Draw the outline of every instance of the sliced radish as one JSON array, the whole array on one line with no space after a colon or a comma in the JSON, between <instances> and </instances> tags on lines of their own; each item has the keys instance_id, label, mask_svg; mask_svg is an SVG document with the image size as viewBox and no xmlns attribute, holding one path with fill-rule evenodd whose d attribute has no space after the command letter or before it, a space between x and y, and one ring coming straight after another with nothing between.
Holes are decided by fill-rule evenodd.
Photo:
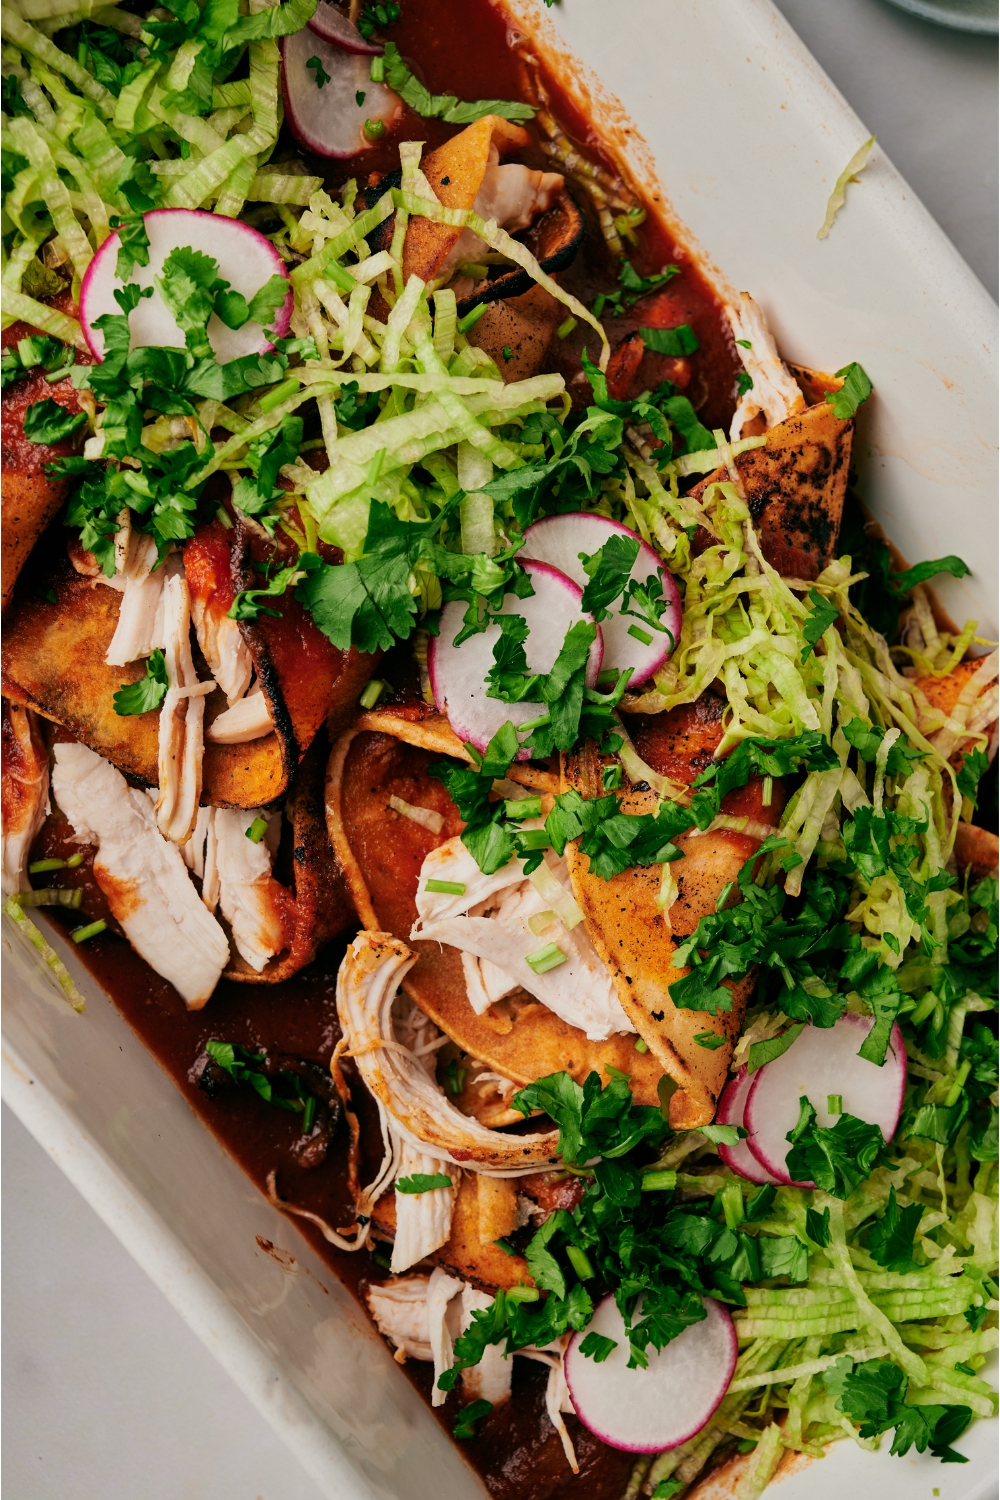
<instances>
[{"instance_id":1,"label":"sliced radish","mask_svg":"<svg viewBox=\"0 0 1000 1500\"><path fill-rule=\"evenodd\" d=\"M688 1327L661 1350L647 1349L648 1367L628 1369L629 1345L624 1320L611 1294L600 1303L589 1326L571 1339L565 1361L566 1378L575 1410L583 1424L610 1447L633 1452L654 1452L674 1448L699 1433L721 1402L732 1378L737 1358L737 1338L730 1315L718 1301L704 1298L706 1319ZM617 1346L601 1363L581 1353L581 1344L592 1331L615 1341Z\"/></svg>"},{"instance_id":2,"label":"sliced radish","mask_svg":"<svg viewBox=\"0 0 1000 1500\"><path fill-rule=\"evenodd\" d=\"M484 752L491 737L510 719L516 726L535 719L546 711L543 703L506 703L486 695L486 676L494 664L493 648L502 633L495 624L456 647L453 642L462 629L466 605L451 601L442 610L439 636L431 640L428 655L428 669L437 709L447 714L452 727L461 740ZM545 564L526 560L524 565L536 592L523 600L509 593L503 600L503 613L521 615L530 629L524 649L528 666L534 672L550 672L569 628L581 619L592 620L580 607L581 590L560 571ZM592 687L596 683L604 651L600 627L588 659L587 682ZM531 751L523 750L518 759L529 759Z\"/></svg>"},{"instance_id":3,"label":"sliced radish","mask_svg":"<svg viewBox=\"0 0 1000 1500\"><path fill-rule=\"evenodd\" d=\"M308 27L281 39L283 94L289 125L297 140L308 149L326 158L345 159L371 148L374 143L364 132L365 120L380 121L388 128L402 111L401 97L383 83L371 82L369 56L333 43ZM318 59L323 73L306 65L312 58ZM329 75L320 87L316 81L324 74Z\"/></svg>"},{"instance_id":4,"label":"sliced radish","mask_svg":"<svg viewBox=\"0 0 1000 1500\"><path fill-rule=\"evenodd\" d=\"M154 285L169 254L176 248L190 248L212 257L218 264L220 277L249 301L275 273L288 277L287 267L272 244L261 233L240 221L202 210L156 209L144 214L149 243L149 264L135 267L131 280L141 287L153 287L152 297L142 298L130 316L131 347L160 346L184 348L185 337ZM116 231L97 250L83 279L80 295L80 321L89 346L96 359L103 359L104 337L93 325L102 314L122 314L112 292L123 285L115 272L120 238ZM208 336L217 357L223 362L272 348L269 336L258 322L249 322L232 331L214 313L208 323ZM293 302L291 287L272 325L277 337L287 333Z\"/></svg>"},{"instance_id":5,"label":"sliced radish","mask_svg":"<svg viewBox=\"0 0 1000 1500\"><path fill-rule=\"evenodd\" d=\"M369 56L383 54L383 45L368 41L362 36L356 25L326 0L318 0L315 12L307 24L308 28L319 37L347 52Z\"/></svg>"},{"instance_id":6,"label":"sliced radish","mask_svg":"<svg viewBox=\"0 0 1000 1500\"><path fill-rule=\"evenodd\" d=\"M580 512L546 517L536 522L526 530L524 555L543 561L560 570L583 590L589 580L578 554L594 555L614 534L640 541L639 553L630 575L631 579L643 584L651 575L662 574L662 593L668 604L661 621L669 635L648 628L642 620L620 612L620 599L610 606L610 617L601 622L605 645L604 665L618 670L633 667L630 686L644 682L657 670L671 653L680 635L682 609L678 589L661 558L637 534L618 522L590 513ZM652 637L647 645L641 635ZM642 633L637 637L629 629Z\"/></svg>"},{"instance_id":7,"label":"sliced radish","mask_svg":"<svg viewBox=\"0 0 1000 1500\"><path fill-rule=\"evenodd\" d=\"M754 1081L745 1065L726 1085L721 1095L716 1113L716 1123L740 1126L745 1126L744 1114L747 1096ZM778 1179L771 1175L753 1155L746 1139L740 1139L735 1146L720 1144L718 1150L720 1158L730 1169L750 1181L758 1184L777 1183Z\"/></svg>"},{"instance_id":8,"label":"sliced radish","mask_svg":"<svg viewBox=\"0 0 1000 1500\"><path fill-rule=\"evenodd\" d=\"M874 1018L847 1013L829 1030L807 1025L787 1051L758 1071L751 1083L744 1110L749 1149L758 1162L781 1184L793 1183L784 1165L791 1146L786 1137L798 1122L800 1097L807 1096L817 1112L817 1124L832 1127L838 1117L827 1109L829 1096L840 1095L843 1111L880 1128L887 1143L895 1133L902 1107L906 1078L905 1046L898 1024L893 1026L885 1061L881 1067L858 1056L858 1050L875 1022ZM791 1185L813 1187L811 1181Z\"/></svg>"}]
</instances>

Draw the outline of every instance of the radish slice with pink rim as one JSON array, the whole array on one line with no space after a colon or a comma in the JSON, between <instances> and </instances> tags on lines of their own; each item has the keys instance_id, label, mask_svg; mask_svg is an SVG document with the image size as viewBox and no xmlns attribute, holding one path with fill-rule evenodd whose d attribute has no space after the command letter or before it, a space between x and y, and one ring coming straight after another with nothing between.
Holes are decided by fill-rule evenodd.
<instances>
[{"instance_id":1,"label":"radish slice with pink rim","mask_svg":"<svg viewBox=\"0 0 1000 1500\"><path fill-rule=\"evenodd\" d=\"M452 643L463 628L466 604L452 601L442 609L439 636L431 640L428 652L428 667L436 708L447 715L458 738L484 752L491 737L510 719L516 726L538 718L546 709L542 703L508 703L486 696L486 676L494 664L493 649L501 634L499 626L493 625L456 646ZM523 600L509 593L503 600L503 613L522 616L530 629L524 650L529 671L549 672L561 650L567 630L581 619L592 620L580 607L581 590L560 571L543 563L525 560L524 565L536 592ZM588 686L596 684L603 653L602 633L599 627L588 660L586 679ZM530 750L522 750L517 758L530 759Z\"/></svg>"},{"instance_id":2,"label":"radish slice with pink rim","mask_svg":"<svg viewBox=\"0 0 1000 1500\"><path fill-rule=\"evenodd\" d=\"M287 267L272 244L256 230L238 220L201 210L157 209L143 215L149 240L149 264L135 266L130 281L144 288L153 288L152 297L142 299L130 315L131 347L185 347L184 335L154 285L169 254L176 248L193 248L217 261L220 277L249 301L274 274L288 278ZM89 346L96 359L104 358L104 334L93 325L102 314L122 315L112 293L123 285L116 272L120 236L115 232L99 247L83 279L80 295L80 321ZM259 322L248 322L238 330L229 329L214 313L208 322L208 336L218 359L224 362L272 348L271 340ZM287 332L292 311L293 295L290 286L284 303L279 307L272 328L278 338Z\"/></svg>"},{"instance_id":3,"label":"radish slice with pink rim","mask_svg":"<svg viewBox=\"0 0 1000 1500\"><path fill-rule=\"evenodd\" d=\"M669 634L651 629L644 620L620 612L621 599L610 604L610 616L601 622L605 646L604 667L620 670L633 667L630 687L646 682L673 651L680 634L682 610L677 587L661 557L634 532L620 523L592 513L579 512L543 518L526 529L523 557L536 558L560 570L583 590L589 580L578 554L593 555L614 535L630 538L640 543L638 556L630 574L631 579L644 584L651 575L662 574L662 593L668 604L660 622ZM631 629L651 638L648 642L628 633Z\"/></svg>"},{"instance_id":4,"label":"radish slice with pink rim","mask_svg":"<svg viewBox=\"0 0 1000 1500\"><path fill-rule=\"evenodd\" d=\"M759 1163L781 1184L812 1188L813 1182L793 1183L784 1164L791 1146L786 1137L798 1122L800 1097L807 1096L817 1112L817 1123L825 1128L834 1125L839 1117L828 1110L828 1097L839 1094L844 1112L879 1126L886 1141L891 1141L899 1122L906 1080L906 1052L898 1024L893 1026L884 1064L880 1067L858 1056L858 1050L875 1022L873 1018L848 1012L829 1029L807 1025L787 1051L757 1071L748 1093L744 1111L750 1151Z\"/></svg>"},{"instance_id":5,"label":"radish slice with pink rim","mask_svg":"<svg viewBox=\"0 0 1000 1500\"><path fill-rule=\"evenodd\" d=\"M721 1402L732 1378L737 1358L737 1338L730 1314L714 1299L704 1298L705 1319L688 1327L662 1349L647 1348L648 1367L628 1369L629 1345L624 1321L612 1294L601 1301L589 1326L572 1337L565 1359L566 1379L576 1413L587 1428L610 1447L631 1452L659 1452L676 1447L701 1431ZM580 1352L582 1342L591 1331L614 1340L617 1347L600 1363Z\"/></svg>"},{"instance_id":6,"label":"radish slice with pink rim","mask_svg":"<svg viewBox=\"0 0 1000 1500\"><path fill-rule=\"evenodd\" d=\"M744 1114L747 1097L754 1081L745 1065L726 1085L720 1098L715 1119L716 1123L737 1126L745 1126ZM777 1184L778 1180L762 1166L752 1153L746 1139L740 1139L735 1146L720 1144L718 1148L719 1155L724 1164L739 1175L756 1184Z\"/></svg>"},{"instance_id":7,"label":"radish slice with pink rim","mask_svg":"<svg viewBox=\"0 0 1000 1500\"><path fill-rule=\"evenodd\" d=\"M363 37L355 24L326 0L318 0L315 12L307 24L308 28L317 36L347 52L366 56L381 55L384 49L382 45L368 41Z\"/></svg>"},{"instance_id":8,"label":"radish slice with pink rim","mask_svg":"<svg viewBox=\"0 0 1000 1500\"><path fill-rule=\"evenodd\" d=\"M282 84L286 115L291 131L302 146L328 159L348 159L374 146L364 130L366 120L382 122L388 129L404 109L399 95L384 84L370 81L370 56L331 43L306 26L300 31L280 39ZM311 58L318 59L327 78L319 87L317 70L306 65Z\"/></svg>"}]
</instances>

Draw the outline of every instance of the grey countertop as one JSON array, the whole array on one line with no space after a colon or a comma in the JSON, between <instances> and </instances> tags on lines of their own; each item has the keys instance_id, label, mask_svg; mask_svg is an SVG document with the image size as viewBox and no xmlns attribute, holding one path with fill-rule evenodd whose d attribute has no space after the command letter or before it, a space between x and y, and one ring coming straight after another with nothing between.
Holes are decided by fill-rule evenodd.
<instances>
[{"instance_id":1,"label":"grey countertop","mask_svg":"<svg viewBox=\"0 0 1000 1500\"><path fill-rule=\"evenodd\" d=\"M319 1491L187 1327L26 1132L4 1110L5 1242L4 1396L7 1410L2 1479L7 1500L319 1500ZM994 296L997 290L996 131L996 41L942 30L876 0L776 0L779 7Z\"/></svg>"}]
</instances>

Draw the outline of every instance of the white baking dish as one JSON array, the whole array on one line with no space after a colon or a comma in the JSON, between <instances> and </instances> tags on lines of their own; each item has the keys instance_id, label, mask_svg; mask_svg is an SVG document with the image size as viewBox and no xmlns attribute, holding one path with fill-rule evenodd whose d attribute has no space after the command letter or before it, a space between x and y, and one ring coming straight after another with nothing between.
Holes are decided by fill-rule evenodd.
<instances>
[{"instance_id":1,"label":"white baking dish","mask_svg":"<svg viewBox=\"0 0 1000 1500\"><path fill-rule=\"evenodd\" d=\"M540 48L568 53L576 88L620 128L641 179L661 182L690 245L706 246L704 263L726 267L716 281L750 290L765 308L786 357L831 371L856 358L876 382L876 398L865 407L855 449L863 496L910 561L958 551L976 571L941 591L953 616L979 618L984 634L996 636L996 546L994 303L878 148L826 241L815 239L834 180L868 133L767 0L568 0L546 13L538 0L508 0L513 25L536 36ZM89 1004L84 1018L71 1014L33 965L33 954L5 944L4 1096L18 1115L289 1445L326 1495L348 1500L481 1500L483 1488L404 1379L352 1300L284 1217L271 1208L224 1153L100 991L66 955ZM988 1500L995 1492L995 1425L979 1422L959 1444L973 1462L945 1468L932 1459L863 1454L849 1442L783 1486L784 1499L832 1500L852 1491L901 1500L936 1489L943 1500ZM259 1247L258 1236L286 1253L278 1258Z\"/></svg>"}]
</instances>

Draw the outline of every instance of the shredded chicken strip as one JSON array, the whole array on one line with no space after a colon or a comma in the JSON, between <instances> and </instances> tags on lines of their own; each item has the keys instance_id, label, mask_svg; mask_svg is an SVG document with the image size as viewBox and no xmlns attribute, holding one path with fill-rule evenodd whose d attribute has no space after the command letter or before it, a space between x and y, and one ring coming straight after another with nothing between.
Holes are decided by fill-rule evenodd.
<instances>
[{"instance_id":1,"label":"shredded chicken strip","mask_svg":"<svg viewBox=\"0 0 1000 1500\"><path fill-rule=\"evenodd\" d=\"M242 700L250 684L253 668L252 657L240 630L239 623L197 591L192 591L190 608L199 646L216 682L225 694L230 707Z\"/></svg>"},{"instance_id":2,"label":"shredded chicken strip","mask_svg":"<svg viewBox=\"0 0 1000 1500\"><path fill-rule=\"evenodd\" d=\"M557 1160L558 1131L512 1136L482 1126L456 1109L429 1076L420 1059L396 1041L391 1011L396 990L415 960L415 955L390 934L362 932L349 947L338 974L337 997L339 1019L352 1056L363 1079L391 1122L391 1132L437 1159L474 1171L501 1176L513 1176L550 1166Z\"/></svg>"},{"instance_id":3,"label":"shredded chicken strip","mask_svg":"<svg viewBox=\"0 0 1000 1500\"><path fill-rule=\"evenodd\" d=\"M105 657L107 665L124 666L133 661L148 657L154 649L162 649L165 643L164 596L167 562L157 568L158 552L155 537L132 530L129 534L123 565L118 574L124 584L116 628Z\"/></svg>"},{"instance_id":4,"label":"shredded chicken strip","mask_svg":"<svg viewBox=\"0 0 1000 1500\"><path fill-rule=\"evenodd\" d=\"M231 956L224 931L201 903L178 847L160 836L152 803L145 793L131 788L113 766L82 744L56 744L52 782L54 797L79 837L99 845L93 868L112 912L135 949L155 971L175 986L191 1010L202 1007L209 998Z\"/></svg>"},{"instance_id":5,"label":"shredded chicken strip","mask_svg":"<svg viewBox=\"0 0 1000 1500\"><path fill-rule=\"evenodd\" d=\"M453 1169L451 1173L452 1185L417 1193L401 1192L397 1186L395 1194L396 1225L391 1264L391 1269L395 1275L407 1270L441 1247L450 1237L454 1205L461 1173ZM419 1174L432 1176L441 1172L441 1161L419 1150L408 1142L402 1141L396 1181Z\"/></svg>"},{"instance_id":6,"label":"shredded chicken strip","mask_svg":"<svg viewBox=\"0 0 1000 1500\"><path fill-rule=\"evenodd\" d=\"M805 400L796 382L782 361L762 310L746 292L740 294L739 306L726 308L738 352L753 383L740 399L731 423L730 438L735 441L741 437L744 425L762 412L768 428L805 409Z\"/></svg>"},{"instance_id":7,"label":"shredded chicken strip","mask_svg":"<svg viewBox=\"0 0 1000 1500\"><path fill-rule=\"evenodd\" d=\"M470 1005L477 1014L515 988L524 988L566 1022L582 1029L590 1040L603 1040L614 1034L635 1031L619 1002L608 968L596 952L583 922L570 930L557 920L539 933L529 923L550 907L550 902L523 873L522 863L514 858L492 876L484 876L458 836L430 852L421 868L416 901L418 918L410 937L446 942L461 951ZM566 956L565 962L539 975L526 960L554 941ZM443 881L465 887L462 895L440 895L427 889L428 880ZM548 864L553 879L568 893L570 880L564 860Z\"/></svg>"},{"instance_id":8,"label":"shredded chicken strip","mask_svg":"<svg viewBox=\"0 0 1000 1500\"><path fill-rule=\"evenodd\" d=\"M235 744L248 743L272 732L274 727L267 700L258 684L250 694L236 702L213 720L206 732L206 740L215 743Z\"/></svg>"},{"instance_id":9,"label":"shredded chicken strip","mask_svg":"<svg viewBox=\"0 0 1000 1500\"><path fill-rule=\"evenodd\" d=\"M268 818L267 814L257 810L215 808L212 823L212 890L231 929L236 948L249 965L260 973L270 958L286 946L283 918L284 889L271 875L273 855L280 826L280 814L270 818L268 833L256 842L247 837L247 831L257 818ZM206 856L204 881L207 885L209 870Z\"/></svg>"},{"instance_id":10,"label":"shredded chicken strip","mask_svg":"<svg viewBox=\"0 0 1000 1500\"><path fill-rule=\"evenodd\" d=\"M199 683L193 663L190 642L190 605L187 585L183 572L170 562L169 571L163 583L163 610L164 642L168 687L160 712L158 765L159 795L157 806L158 827L165 837L178 844L185 843L195 828L202 787L204 696L212 687L212 683Z\"/></svg>"}]
</instances>

